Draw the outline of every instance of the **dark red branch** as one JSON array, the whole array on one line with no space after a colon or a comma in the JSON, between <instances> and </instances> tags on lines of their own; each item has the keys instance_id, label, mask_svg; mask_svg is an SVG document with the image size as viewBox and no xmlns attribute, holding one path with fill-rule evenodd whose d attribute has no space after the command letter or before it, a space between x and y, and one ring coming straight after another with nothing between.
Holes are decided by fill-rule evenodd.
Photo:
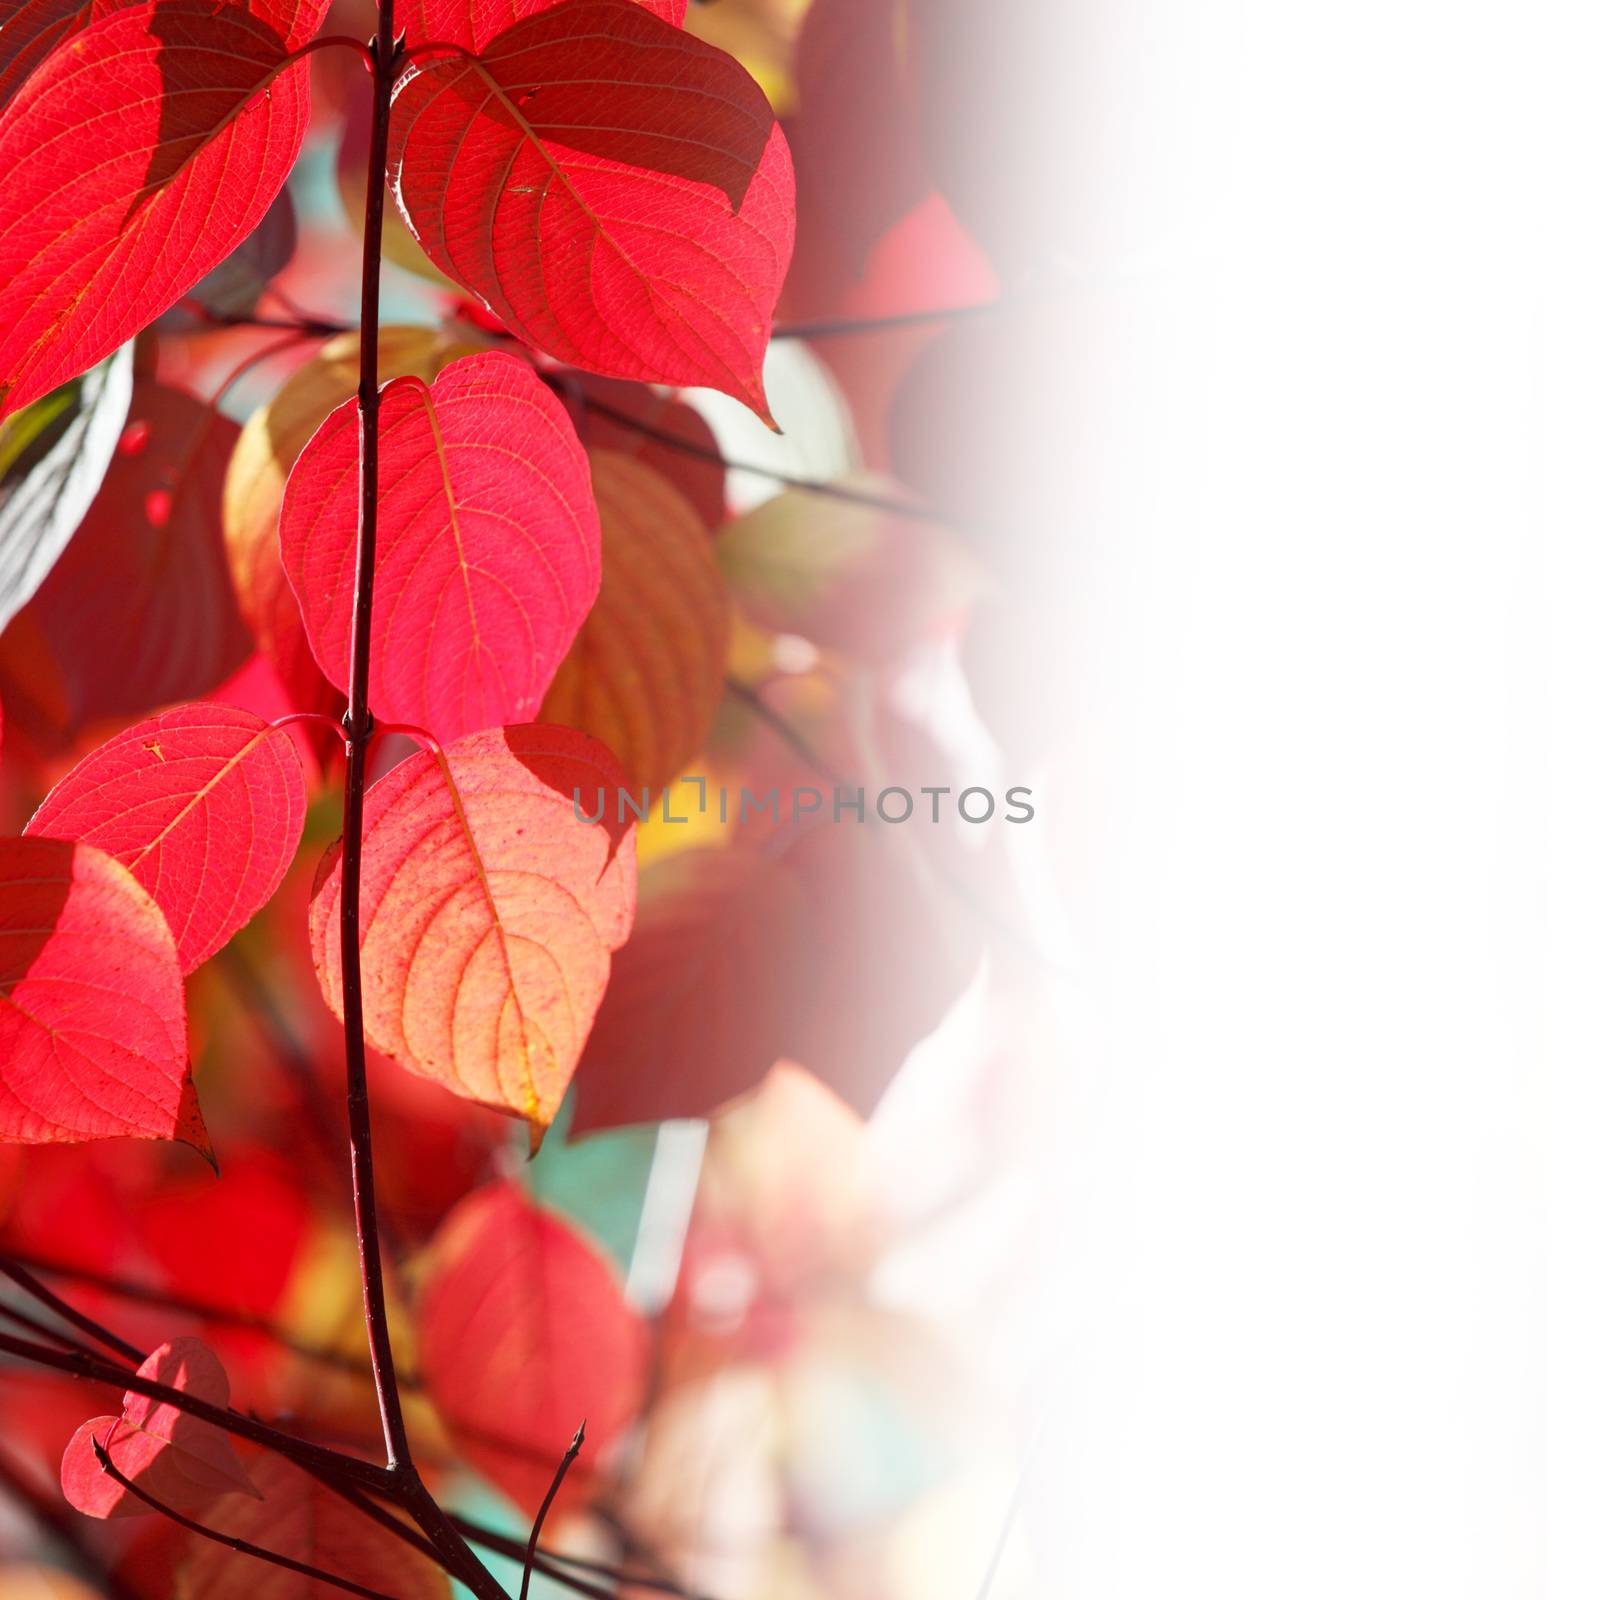
<instances>
[{"instance_id":1,"label":"dark red branch","mask_svg":"<svg viewBox=\"0 0 1600 1600\"><path fill-rule=\"evenodd\" d=\"M359 531L345 734L347 761L344 807L340 925L348 1120L355 1219L366 1327L384 1440L391 1468L411 1468L386 1309L378 1228L364 1033L359 910L366 757L372 728L368 699L378 508L378 349L381 248L390 103L397 62L393 24L393 0L378 0L378 29L372 44L373 97L363 241L358 406L360 420Z\"/></svg>"},{"instance_id":2,"label":"dark red branch","mask_svg":"<svg viewBox=\"0 0 1600 1600\"><path fill-rule=\"evenodd\" d=\"M95 1354L90 1346L50 1324L44 1320L8 1303L0 1303L0 1318L32 1335L48 1340L64 1349L88 1355Z\"/></svg>"},{"instance_id":3,"label":"dark red branch","mask_svg":"<svg viewBox=\"0 0 1600 1600\"><path fill-rule=\"evenodd\" d=\"M352 1184L366 1326L382 1429L399 1502L445 1559L451 1572L481 1600L503 1600L504 1593L427 1490L417 1472L407 1442L384 1295L365 1052L360 940L360 887L367 753L374 731L368 698L378 519L378 471L380 270L390 103L403 48L394 36L394 0L378 0L377 30L372 42L373 103L364 216L359 350L358 414L360 442L358 535L345 732L347 759L343 828L340 939Z\"/></svg>"}]
</instances>

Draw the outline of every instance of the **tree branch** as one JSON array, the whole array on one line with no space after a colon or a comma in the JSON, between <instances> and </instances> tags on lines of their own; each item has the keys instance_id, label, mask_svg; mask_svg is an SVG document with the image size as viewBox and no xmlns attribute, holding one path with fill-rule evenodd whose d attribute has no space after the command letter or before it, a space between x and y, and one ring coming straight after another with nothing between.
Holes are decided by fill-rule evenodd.
<instances>
[{"instance_id":1,"label":"tree branch","mask_svg":"<svg viewBox=\"0 0 1600 1600\"><path fill-rule=\"evenodd\" d=\"M922 521L959 530L966 525L957 517L928 505L828 481L805 478L760 465L729 460L717 450L650 424L620 408L586 393L582 397L586 409L677 452L730 471L747 472L781 484L790 489L862 507L909 520Z\"/></svg>"},{"instance_id":2,"label":"tree branch","mask_svg":"<svg viewBox=\"0 0 1600 1600\"><path fill-rule=\"evenodd\" d=\"M347 754L343 828L340 939L352 1187L366 1326L382 1430L399 1502L449 1563L449 1570L481 1600L503 1600L504 1592L429 1494L415 1468L407 1442L384 1294L365 1051L360 938L360 884L367 749L375 731L368 698L378 521L378 353L381 251L390 101L403 48L394 33L394 0L378 0L377 30L370 48L373 72L373 102L364 214L359 346L359 515L345 734Z\"/></svg>"},{"instance_id":3,"label":"tree branch","mask_svg":"<svg viewBox=\"0 0 1600 1600\"><path fill-rule=\"evenodd\" d=\"M372 723L368 699L378 511L378 353L381 248L390 103L398 57L394 40L393 0L379 0L377 32L372 43L373 97L363 239L358 402L360 443L358 544L345 733L346 757L340 925L348 1120L355 1221L367 1335L385 1445L390 1468L411 1469L386 1309L377 1218L371 1124L366 1068L360 948L360 885L366 758Z\"/></svg>"},{"instance_id":4,"label":"tree branch","mask_svg":"<svg viewBox=\"0 0 1600 1600\"><path fill-rule=\"evenodd\" d=\"M587 1558L547 1550L537 1552L533 1569L582 1593L591 1591L586 1587L579 1587L561 1568L588 1573L614 1584L644 1589L674 1597L678 1600L706 1600L671 1578ZM468 1539L484 1548L514 1559L526 1552L526 1543L513 1535L501 1533L463 1515L452 1513L452 1520Z\"/></svg>"},{"instance_id":5,"label":"tree branch","mask_svg":"<svg viewBox=\"0 0 1600 1600\"><path fill-rule=\"evenodd\" d=\"M219 1304L160 1289L19 1252L10 1259L15 1263L74 1282L136 1304L173 1312L221 1327L257 1334L291 1354L308 1361L354 1373L369 1371L369 1361L349 1353L304 1342L269 1318L230 1309ZM415 1375L403 1372L398 1376L402 1388L418 1387ZM127 1346L128 1358L136 1362L143 1359L132 1346Z\"/></svg>"},{"instance_id":6,"label":"tree branch","mask_svg":"<svg viewBox=\"0 0 1600 1600\"><path fill-rule=\"evenodd\" d=\"M90 1346L46 1322L43 1318L37 1317L9 1303L0 1303L0 1318L32 1335L48 1340L64 1349L88 1355L95 1354Z\"/></svg>"},{"instance_id":7,"label":"tree branch","mask_svg":"<svg viewBox=\"0 0 1600 1600\"><path fill-rule=\"evenodd\" d=\"M18 1262L10 1258L0 1257L0 1273L69 1324L120 1356L138 1366L144 1358L138 1348L103 1326L58 1296Z\"/></svg>"}]
</instances>

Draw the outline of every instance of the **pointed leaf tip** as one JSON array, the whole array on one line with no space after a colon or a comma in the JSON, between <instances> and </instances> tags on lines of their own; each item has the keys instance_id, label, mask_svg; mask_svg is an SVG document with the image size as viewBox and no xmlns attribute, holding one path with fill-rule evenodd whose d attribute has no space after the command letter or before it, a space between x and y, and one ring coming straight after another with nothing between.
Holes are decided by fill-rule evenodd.
<instances>
[{"instance_id":1,"label":"pointed leaf tip","mask_svg":"<svg viewBox=\"0 0 1600 1600\"><path fill-rule=\"evenodd\" d=\"M572 365L618 378L717 388L768 417L760 368L794 241L794 172L786 140L760 88L738 62L632 0L572 0L522 17L470 53L433 56L416 62L394 98L390 178L403 218L434 264L473 293L516 337Z\"/></svg>"}]
</instances>

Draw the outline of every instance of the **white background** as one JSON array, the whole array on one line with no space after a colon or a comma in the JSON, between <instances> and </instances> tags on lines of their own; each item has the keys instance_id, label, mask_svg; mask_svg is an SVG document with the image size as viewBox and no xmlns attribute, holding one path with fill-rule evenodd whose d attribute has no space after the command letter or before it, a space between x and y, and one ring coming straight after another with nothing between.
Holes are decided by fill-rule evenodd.
<instances>
[{"instance_id":1,"label":"white background","mask_svg":"<svg viewBox=\"0 0 1600 1600\"><path fill-rule=\"evenodd\" d=\"M1580 3L1107 4L1069 8L1093 50L1062 86L1062 140L1095 139L1101 244L1073 263L1082 337L1060 366L1069 394L1070 517L1069 591L1062 598L1062 747L1072 807L1066 916L1074 951L1051 1167L1049 1328L1057 1374L1024 1521L1044 1593L1093 1600L1316 1600L1563 1600L1600 1594L1600 290L1600 12ZM1087 204L1081 173L1063 203Z\"/></svg>"}]
</instances>

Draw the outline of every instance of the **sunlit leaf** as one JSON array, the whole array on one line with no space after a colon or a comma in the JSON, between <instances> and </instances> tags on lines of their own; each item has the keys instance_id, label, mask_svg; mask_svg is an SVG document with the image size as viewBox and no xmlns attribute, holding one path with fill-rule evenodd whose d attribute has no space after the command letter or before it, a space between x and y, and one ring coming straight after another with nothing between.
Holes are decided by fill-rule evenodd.
<instances>
[{"instance_id":1,"label":"sunlit leaf","mask_svg":"<svg viewBox=\"0 0 1600 1600\"><path fill-rule=\"evenodd\" d=\"M0 842L0 1060L0 1137L31 1143L68 1142L121 1135L182 1140L210 1153L189 1075L182 980L173 937L160 910L127 869L93 846L30 837Z\"/></svg>"},{"instance_id":2,"label":"sunlit leaf","mask_svg":"<svg viewBox=\"0 0 1600 1600\"><path fill-rule=\"evenodd\" d=\"M0 302L0 415L15 410L101 360L172 304L249 235L281 187L298 153L307 118L307 62L291 62L283 37L242 7L201 0L147 0L94 20L30 75L0 117Z\"/></svg>"},{"instance_id":3,"label":"sunlit leaf","mask_svg":"<svg viewBox=\"0 0 1600 1600\"><path fill-rule=\"evenodd\" d=\"M99 1416L83 1424L74 1436L61 1463L62 1491L78 1511L97 1518L150 1515L153 1509L103 1471L93 1448L97 1441L123 1476L143 1491L180 1511L199 1509L224 1493L258 1494L223 1430L171 1405L128 1390L124 1395L121 1416ZM162 1345L139 1366L139 1375L218 1407L228 1406L228 1376L214 1353L199 1339L181 1338Z\"/></svg>"},{"instance_id":4,"label":"sunlit leaf","mask_svg":"<svg viewBox=\"0 0 1600 1600\"><path fill-rule=\"evenodd\" d=\"M461 358L445 367L431 384L406 376L388 383L380 398L377 563L373 602L371 704L382 720L422 725L442 740L531 717L599 589L599 526L586 460L559 401L522 360L493 351ZM306 622L312 649L325 674L337 682L348 674L358 524L359 418L353 399L329 416L298 458L287 485L280 526L283 562Z\"/></svg>"},{"instance_id":5,"label":"sunlit leaf","mask_svg":"<svg viewBox=\"0 0 1600 1600\"><path fill-rule=\"evenodd\" d=\"M470 290L518 337L564 361L610 376L720 388L766 416L760 368L793 238L793 175L786 144L761 91L736 62L629 0L568 0L517 22L475 54L441 53L416 60L395 94L390 173L402 213L433 262Z\"/></svg>"},{"instance_id":6,"label":"sunlit leaf","mask_svg":"<svg viewBox=\"0 0 1600 1600\"><path fill-rule=\"evenodd\" d=\"M360 917L366 1031L370 1042L410 1070L472 1100L530 1119L536 1136L554 1117L607 982L612 954L631 928L635 888L633 832L611 825L623 772L603 746L579 732L540 724L491 730L410 757L372 786L366 801ZM338 908L344 868L335 849L325 862L311 908L311 950L328 1004L343 1016ZM603 796L609 825L585 823L576 814L594 815Z\"/></svg>"},{"instance_id":7,"label":"sunlit leaf","mask_svg":"<svg viewBox=\"0 0 1600 1600\"><path fill-rule=\"evenodd\" d=\"M96 749L55 786L28 824L27 834L87 841L124 863L162 909L174 933L180 965L189 972L217 950L260 909L283 878L298 845L306 807L305 777L291 738L249 713L221 706L187 704L135 725Z\"/></svg>"},{"instance_id":8,"label":"sunlit leaf","mask_svg":"<svg viewBox=\"0 0 1600 1600\"><path fill-rule=\"evenodd\" d=\"M352 333L331 339L247 420L236 442L225 476L222 506L225 545L238 601L247 626L301 710L332 710L343 703L312 657L300 613L279 556L279 512L293 462L330 413L356 393L358 370L358 336ZM398 324L378 331L378 369L381 382L408 373L430 380L453 354L466 353L466 346L448 343L432 330ZM342 668L334 680L342 686L348 673Z\"/></svg>"}]
</instances>

